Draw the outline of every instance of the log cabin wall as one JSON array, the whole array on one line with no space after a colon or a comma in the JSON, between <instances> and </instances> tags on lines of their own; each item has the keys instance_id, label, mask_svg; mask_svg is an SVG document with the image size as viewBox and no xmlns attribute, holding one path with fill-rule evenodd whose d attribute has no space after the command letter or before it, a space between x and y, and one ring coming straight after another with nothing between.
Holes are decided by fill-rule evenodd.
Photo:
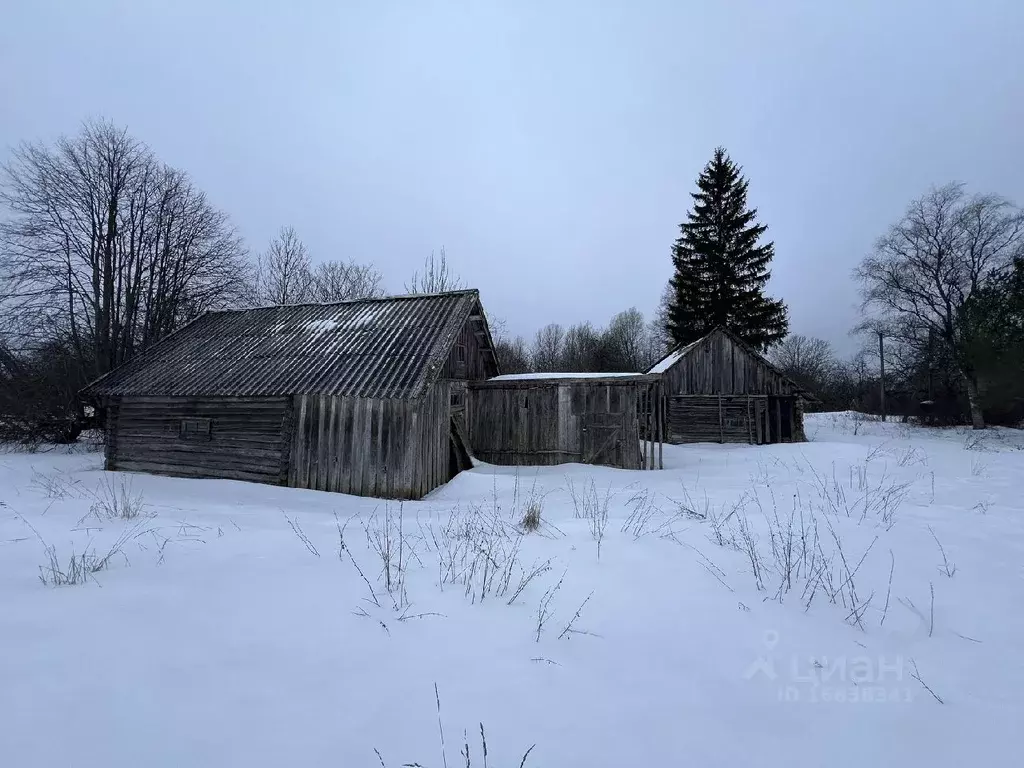
<instances>
[{"instance_id":1,"label":"log cabin wall","mask_svg":"<svg viewBox=\"0 0 1024 768\"><path fill-rule=\"evenodd\" d=\"M763 444L770 443L805 441L802 410L800 398L747 395L695 395L669 397L666 441L676 444L703 442Z\"/></svg>"},{"instance_id":2,"label":"log cabin wall","mask_svg":"<svg viewBox=\"0 0 1024 768\"><path fill-rule=\"evenodd\" d=\"M108 470L137 471L184 477L209 477L281 484L286 478L283 474L286 440L284 430L290 408L290 399L285 397L213 398L126 396L113 402L108 412L108 443L104 464Z\"/></svg>"},{"instance_id":3,"label":"log cabin wall","mask_svg":"<svg viewBox=\"0 0 1024 768\"><path fill-rule=\"evenodd\" d=\"M670 398L667 433L669 441L675 443L706 442L728 442L757 443L759 433L756 427L757 407L746 397L725 397L713 395Z\"/></svg>"}]
</instances>

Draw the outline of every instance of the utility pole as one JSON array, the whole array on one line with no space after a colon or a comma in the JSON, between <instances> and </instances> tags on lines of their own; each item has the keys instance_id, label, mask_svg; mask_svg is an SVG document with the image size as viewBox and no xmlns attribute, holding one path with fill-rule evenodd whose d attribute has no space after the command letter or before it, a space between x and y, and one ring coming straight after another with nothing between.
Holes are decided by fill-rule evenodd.
<instances>
[{"instance_id":1,"label":"utility pole","mask_svg":"<svg viewBox=\"0 0 1024 768\"><path fill-rule=\"evenodd\" d=\"M885 375L884 350L884 333L880 330L878 331L879 347L880 371L880 409L883 422L886 421Z\"/></svg>"}]
</instances>

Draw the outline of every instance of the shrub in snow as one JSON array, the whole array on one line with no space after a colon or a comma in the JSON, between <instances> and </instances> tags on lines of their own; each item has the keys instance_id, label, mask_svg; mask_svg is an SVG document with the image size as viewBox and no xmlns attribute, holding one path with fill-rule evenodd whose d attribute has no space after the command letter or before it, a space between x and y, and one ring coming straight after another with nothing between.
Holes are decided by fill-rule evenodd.
<instances>
[{"instance_id":1,"label":"shrub in snow","mask_svg":"<svg viewBox=\"0 0 1024 768\"><path fill-rule=\"evenodd\" d=\"M152 516L148 511L142 492L133 490L132 480L123 476L118 477L111 474L102 479L93 494L95 500L89 511L98 518L109 520L132 520L145 516Z\"/></svg>"}]
</instances>

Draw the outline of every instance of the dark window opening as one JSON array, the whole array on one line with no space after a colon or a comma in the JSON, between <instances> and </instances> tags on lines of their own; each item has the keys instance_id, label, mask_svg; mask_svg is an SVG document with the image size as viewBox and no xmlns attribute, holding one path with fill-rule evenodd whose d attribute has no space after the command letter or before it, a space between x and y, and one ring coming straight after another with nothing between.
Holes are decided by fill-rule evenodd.
<instances>
[{"instance_id":1,"label":"dark window opening","mask_svg":"<svg viewBox=\"0 0 1024 768\"><path fill-rule=\"evenodd\" d=\"M465 344L456 344L456 361L459 363L465 363L467 358L467 350Z\"/></svg>"},{"instance_id":2,"label":"dark window opening","mask_svg":"<svg viewBox=\"0 0 1024 768\"><path fill-rule=\"evenodd\" d=\"M211 438L212 419L208 418L193 418L182 418L179 427L179 437L184 440L201 441L209 441Z\"/></svg>"},{"instance_id":3,"label":"dark window opening","mask_svg":"<svg viewBox=\"0 0 1024 768\"><path fill-rule=\"evenodd\" d=\"M464 392L460 389L453 389L450 394L450 407L457 408L463 407L465 401Z\"/></svg>"}]
</instances>

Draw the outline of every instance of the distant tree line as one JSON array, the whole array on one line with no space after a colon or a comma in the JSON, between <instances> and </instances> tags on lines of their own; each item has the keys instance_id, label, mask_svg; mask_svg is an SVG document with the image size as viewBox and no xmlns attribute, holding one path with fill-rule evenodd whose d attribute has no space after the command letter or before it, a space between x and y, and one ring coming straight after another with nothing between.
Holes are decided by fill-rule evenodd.
<instances>
[{"instance_id":1,"label":"distant tree line","mask_svg":"<svg viewBox=\"0 0 1024 768\"><path fill-rule=\"evenodd\" d=\"M502 373L543 372L644 372L664 354L664 348L656 323L646 323L643 314L634 307L614 315L606 327L597 327L588 321L565 327L554 322L539 329L530 343L522 337L509 338L499 332L495 344Z\"/></svg>"},{"instance_id":2,"label":"distant tree line","mask_svg":"<svg viewBox=\"0 0 1024 768\"><path fill-rule=\"evenodd\" d=\"M765 294L775 247L747 201L748 181L723 148L718 148L697 177L692 203L671 250L672 276L650 321L634 307L617 314L604 326L547 324L530 339L507 336L503 322L493 322L497 352L503 372L645 372L672 347L695 340L721 325L730 329L818 397L821 408L885 412L949 423L1020 423L1024 413L1024 212L994 194L969 196L959 183L936 188L912 203L855 271L864 298L864 320L856 330L866 343L852 360L840 360L826 341L790 333L786 304ZM88 421L77 391L206 311L230 307L339 301L384 295L383 276L371 263L314 259L294 228L286 226L253 256L227 216L212 203L185 172L160 161L149 147L109 121L90 121L76 134L49 144L25 142L0 167L0 441L71 441ZM464 287L443 250L428 257L404 287L407 293L441 292Z\"/></svg>"}]
</instances>

